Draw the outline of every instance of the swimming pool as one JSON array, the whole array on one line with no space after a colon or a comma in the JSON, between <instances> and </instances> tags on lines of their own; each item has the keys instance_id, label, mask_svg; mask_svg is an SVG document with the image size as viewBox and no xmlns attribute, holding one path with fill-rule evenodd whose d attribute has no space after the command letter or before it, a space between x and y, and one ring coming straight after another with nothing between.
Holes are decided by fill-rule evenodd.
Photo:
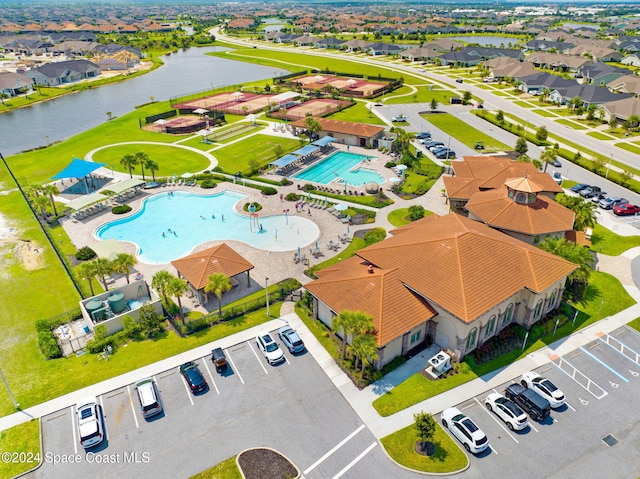
<instances>
[{"instance_id":1,"label":"swimming pool","mask_svg":"<svg viewBox=\"0 0 640 479\"><path fill-rule=\"evenodd\" d=\"M362 155L339 151L322 160L305 170L294 176L297 179L305 180L327 185L339 177L349 185L354 186L361 186L367 183L373 182L379 184L384 183L384 178L376 172L362 166L356 167L368 158Z\"/></svg>"},{"instance_id":2,"label":"swimming pool","mask_svg":"<svg viewBox=\"0 0 640 479\"><path fill-rule=\"evenodd\" d=\"M189 254L195 246L207 241L226 240L241 241L257 248L272 251L290 251L309 245L319 237L319 230L316 224L307 218L294 215L285 215L259 216L258 225L250 226L249 218L235 212L234 205L247 197L238 193L227 191L213 195L198 195L193 193L176 191L171 195L167 192L156 194L144 200L140 211L129 217L109 222L97 228L94 233L97 238L103 240L112 239L131 242L137 246L138 260L146 263L161 264Z\"/></svg>"}]
</instances>

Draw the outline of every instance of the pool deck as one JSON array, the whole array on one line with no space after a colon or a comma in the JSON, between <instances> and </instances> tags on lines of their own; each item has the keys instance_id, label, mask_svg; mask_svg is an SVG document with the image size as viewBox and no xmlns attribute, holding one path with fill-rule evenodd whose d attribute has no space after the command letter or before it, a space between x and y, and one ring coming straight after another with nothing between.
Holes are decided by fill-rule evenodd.
<instances>
[{"instance_id":1,"label":"pool deck","mask_svg":"<svg viewBox=\"0 0 640 479\"><path fill-rule=\"evenodd\" d=\"M316 243L302 248L301 252L309 261L309 265L294 261L295 250L284 252L272 252L258 249L248 244L233 240L224 241L255 266L250 272L250 284L241 276L237 277L238 285L223 295L222 304L228 304L263 288L267 276L271 285L288 278L296 278L304 285L312 280L303 273L308 267L340 254L350 243L340 241L340 237L347 234L347 226L329 212L322 209L305 206L302 211L295 212L295 203L280 199L280 194L284 197L291 192L303 194L298 188L309 182L292 179L293 185L278 187L278 195L264 196L256 189L229 182L220 184L214 189L203 189L199 187L166 187L143 191L126 202L133 208L132 214L138 211L144 199L154 194L172 191L186 191L198 194L212 194L227 190L247 195L246 199L237 203L236 210L241 214L248 215L240 209L245 202L257 202L262 205L261 216L282 214L283 209L289 209L290 216L301 215L315 222L319 229L318 245L322 255L316 258L310 253ZM360 225L349 225L349 239L357 231L380 227L388 231L396 228L386 220L390 211L417 203L438 214L447 214L448 208L440 192L442 188L442 177L427 194L409 201L401 199L389 191L391 183L381 185L387 195L393 199L396 204L380 209L375 209L377 213L375 223ZM116 218L108 208L87 218L78 220L66 218L60 222L76 247L91 246L99 242L93 234L97 227ZM374 169L387 179L396 175L383 165L392 158L378 151L350 146L351 152L371 157L372 161L365 166ZM164 269L177 276L177 271L170 263L162 264L138 263L132 272L131 279L138 273L144 274L144 278L149 284L155 273ZM217 299L213 298L207 304L199 305L192 299L184 296L182 303L185 310L212 311L217 310ZM126 242L118 242L124 252L135 255L137 246ZM192 252L204 250L222 242L217 240L197 245ZM110 289L127 282L123 276L109 283ZM333 154L337 149L346 151L346 145L337 144L328 154ZM326 155L322 155L317 160L306 163L304 167L312 166ZM338 250L328 250L330 240L337 245ZM269 174L270 179L282 179L281 175ZM311 195L312 198L325 199L323 195ZM352 204L361 209L374 209L359 205ZM288 176L295 174L298 170L288 171ZM349 200L341 202L348 204ZM337 184L335 190L341 186Z\"/></svg>"}]
</instances>

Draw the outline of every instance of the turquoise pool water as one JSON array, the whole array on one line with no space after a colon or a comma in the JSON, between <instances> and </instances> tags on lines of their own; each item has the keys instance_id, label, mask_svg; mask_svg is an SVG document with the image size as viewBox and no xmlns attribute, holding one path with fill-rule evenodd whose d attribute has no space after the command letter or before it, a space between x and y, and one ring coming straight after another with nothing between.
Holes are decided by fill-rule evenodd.
<instances>
[{"instance_id":1,"label":"turquoise pool water","mask_svg":"<svg viewBox=\"0 0 640 479\"><path fill-rule=\"evenodd\" d=\"M292 251L312 244L319 235L319 228L311 220L294 214L265 216L260 215L258 223L262 225L262 232L257 225L251 228L249 218L234 212L234 205L244 199L245 195L229 191L207 196L178 191L171 195L167 192L154 195L144 200L140 211L129 217L109 222L96 229L95 236L102 240L112 239L134 243L137 247L138 260L146 263L159 264L166 263L190 253L195 246L208 241L225 240L241 241L257 248L270 251Z\"/></svg>"},{"instance_id":2,"label":"turquoise pool water","mask_svg":"<svg viewBox=\"0 0 640 479\"><path fill-rule=\"evenodd\" d=\"M328 184L339 178L346 181L348 185L355 186L361 186L367 183L373 182L379 184L384 183L384 178L375 171L367 168L362 165L363 161L367 160L367 157L362 155L340 151L333 154L294 176L297 179L305 180L322 184Z\"/></svg>"}]
</instances>

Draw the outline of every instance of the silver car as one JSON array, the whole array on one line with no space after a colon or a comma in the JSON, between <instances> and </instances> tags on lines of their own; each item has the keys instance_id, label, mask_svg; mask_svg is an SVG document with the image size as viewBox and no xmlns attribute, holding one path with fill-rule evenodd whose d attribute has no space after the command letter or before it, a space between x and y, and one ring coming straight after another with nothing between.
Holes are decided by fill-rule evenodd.
<instances>
[{"instance_id":1,"label":"silver car","mask_svg":"<svg viewBox=\"0 0 640 479\"><path fill-rule=\"evenodd\" d=\"M300 353L305 350L305 346L302 340L296 331L290 326L283 326L278 330L278 334L280 338L287 348L292 354Z\"/></svg>"},{"instance_id":2,"label":"silver car","mask_svg":"<svg viewBox=\"0 0 640 479\"><path fill-rule=\"evenodd\" d=\"M157 387L152 378L146 378L137 382L135 386L142 414L144 418L149 418L162 412L162 408Z\"/></svg>"},{"instance_id":3,"label":"silver car","mask_svg":"<svg viewBox=\"0 0 640 479\"><path fill-rule=\"evenodd\" d=\"M607 210L612 209L616 206L628 203L628 200L623 198L611 196L611 197L606 198L599 201L598 204L600 207Z\"/></svg>"}]
</instances>

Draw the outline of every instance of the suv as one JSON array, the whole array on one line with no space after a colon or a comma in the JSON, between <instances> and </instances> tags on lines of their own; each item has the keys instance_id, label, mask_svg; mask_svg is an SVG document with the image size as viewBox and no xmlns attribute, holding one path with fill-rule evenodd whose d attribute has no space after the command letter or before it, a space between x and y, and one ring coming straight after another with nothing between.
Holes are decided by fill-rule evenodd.
<instances>
[{"instance_id":1,"label":"suv","mask_svg":"<svg viewBox=\"0 0 640 479\"><path fill-rule=\"evenodd\" d=\"M577 193L578 193L582 190L590 186L591 185L580 183L575 185L570 188L570 191Z\"/></svg>"},{"instance_id":2,"label":"suv","mask_svg":"<svg viewBox=\"0 0 640 479\"><path fill-rule=\"evenodd\" d=\"M162 406L160 402L158 389L154 381L150 378L146 378L137 382L135 386L143 417L148 418L158 414L162 412Z\"/></svg>"},{"instance_id":3,"label":"suv","mask_svg":"<svg viewBox=\"0 0 640 479\"><path fill-rule=\"evenodd\" d=\"M549 402L534 391L523 387L519 384L510 384L505 391L505 396L513 401L528 414L533 420L541 421L549 416L551 408Z\"/></svg>"},{"instance_id":4,"label":"suv","mask_svg":"<svg viewBox=\"0 0 640 479\"><path fill-rule=\"evenodd\" d=\"M528 419L526 415L517 404L498 393L491 393L486 397L485 402L486 408L490 411L494 412L500 419L506 423L509 429L514 430L522 430L528 426Z\"/></svg>"},{"instance_id":5,"label":"suv","mask_svg":"<svg viewBox=\"0 0 640 479\"><path fill-rule=\"evenodd\" d=\"M526 388L530 388L534 390L544 398L548 400L552 408L557 408L563 406L566 402L565 397L561 390L554 385L550 380L541 376L537 373L533 371L529 371L522 374L521 385Z\"/></svg>"},{"instance_id":6,"label":"suv","mask_svg":"<svg viewBox=\"0 0 640 479\"><path fill-rule=\"evenodd\" d=\"M600 207L607 210L612 209L616 206L628 203L628 200L623 198L613 196L601 200L597 203Z\"/></svg>"},{"instance_id":7,"label":"suv","mask_svg":"<svg viewBox=\"0 0 640 479\"><path fill-rule=\"evenodd\" d=\"M600 187L596 186L590 186L582 190L578 193L584 198L591 198L596 195L602 193L602 191Z\"/></svg>"},{"instance_id":8,"label":"suv","mask_svg":"<svg viewBox=\"0 0 640 479\"><path fill-rule=\"evenodd\" d=\"M442 411L441 418L442 425L450 431L463 445L468 452L479 453L483 451L489 447L488 439L484 433L469 417L462 413L459 409L453 407Z\"/></svg>"},{"instance_id":9,"label":"suv","mask_svg":"<svg viewBox=\"0 0 640 479\"><path fill-rule=\"evenodd\" d=\"M407 120L404 114L400 114L398 115L397 115L392 118L392 122L406 122Z\"/></svg>"},{"instance_id":10,"label":"suv","mask_svg":"<svg viewBox=\"0 0 640 479\"><path fill-rule=\"evenodd\" d=\"M417 139L430 139L431 137L431 133L426 131L424 131L416 134L415 137Z\"/></svg>"},{"instance_id":11,"label":"suv","mask_svg":"<svg viewBox=\"0 0 640 479\"><path fill-rule=\"evenodd\" d=\"M440 150L436 153L435 154L436 158L441 159L449 159L456 158L456 152L448 148L444 148L446 149Z\"/></svg>"},{"instance_id":12,"label":"suv","mask_svg":"<svg viewBox=\"0 0 640 479\"><path fill-rule=\"evenodd\" d=\"M305 346L302 340L296 331L292 327L287 325L282 327L278 330L278 334L280 338L287 348L292 354L300 353L305 350Z\"/></svg>"},{"instance_id":13,"label":"suv","mask_svg":"<svg viewBox=\"0 0 640 479\"><path fill-rule=\"evenodd\" d=\"M95 397L90 397L76 403L76 412L79 437L81 446L86 449L95 446L104 440L104 436L102 418L97 401Z\"/></svg>"},{"instance_id":14,"label":"suv","mask_svg":"<svg viewBox=\"0 0 640 479\"><path fill-rule=\"evenodd\" d=\"M256 337L256 342L258 347L261 351L267 360L271 365L277 364L285 360L284 354L269 332L266 332L261 334Z\"/></svg>"}]
</instances>

